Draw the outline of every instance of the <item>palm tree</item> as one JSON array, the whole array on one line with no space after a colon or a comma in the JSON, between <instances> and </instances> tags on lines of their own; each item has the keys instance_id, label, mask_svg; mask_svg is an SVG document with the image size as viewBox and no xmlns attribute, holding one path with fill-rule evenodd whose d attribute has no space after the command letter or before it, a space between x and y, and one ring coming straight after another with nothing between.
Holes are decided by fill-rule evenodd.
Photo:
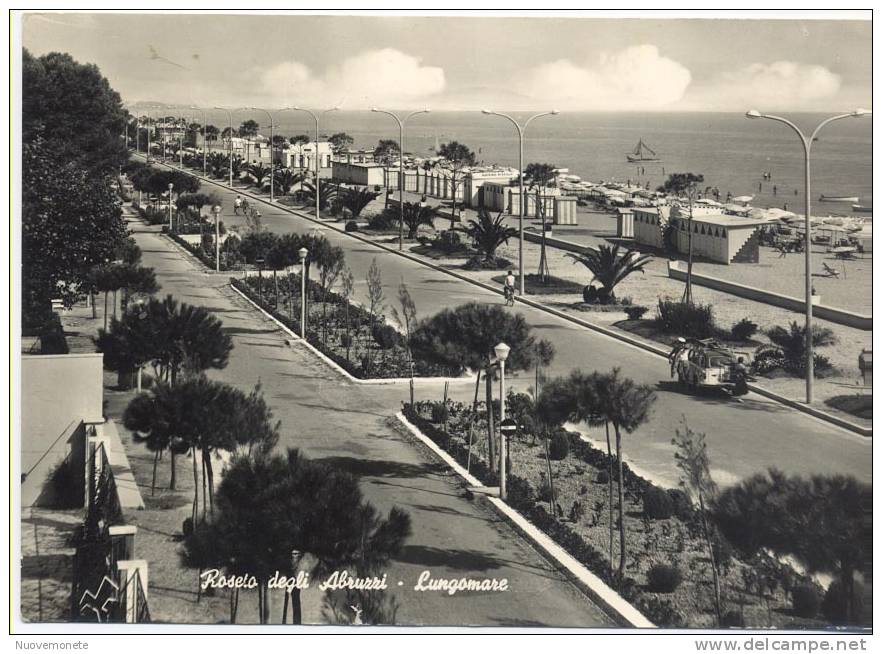
<instances>
[{"instance_id":1,"label":"palm tree","mask_svg":"<svg viewBox=\"0 0 882 654\"><path fill-rule=\"evenodd\" d=\"M251 177L254 181L255 185L258 189L262 188L264 181L272 172L270 167L266 166L262 163L250 164L245 165L244 169L247 175Z\"/></svg>"},{"instance_id":2,"label":"palm tree","mask_svg":"<svg viewBox=\"0 0 882 654\"><path fill-rule=\"evenodd\" d=\"M618 475L617 483L618 489L619 514L620 554L618 573L619 581L624 577L626 554L624 512L624 484L622 446L622 431L632 433L648 420L651 408L656 398L654 391L649 386L637 384L629 378L620 377L620 368L614 368L611 372L598 376L593 385L597 390L594 410L590 413L595 416L595 420L602 420L611 424L615 434Z\"/></svg>"},{"instance_id":3,"label":"palm tree","mask_svg":"<svg viewBox=\"0 0 882 654\"><path fill-rule=\"evenodd\" d=\"M619 257L619 245L612 246L600 245L597 250L587 248L580 254L566 253L574 261L582 264L592 272L593 276L589 282L589 286L596 280L600 282L602 286L599 296L602 304L615 302L614 290L617 285L631 274L638 271L644 273L643 269L653 258L649 255L641 255L637 250L629 249Z\"/></svg>"},{"instance_id":4,"label":"palm tree","mask_svg":"<svg viewBox=\"0 0 882 654\"><path fill-rule=\"evenodd\" d=\"M281 194L284 195L288 194L293 186L298 182L302 180L302 175L299 173L295 173L287 168L281 168L274 171L274 183L277 188L281 190Z\"/></svg>"},{"instance_id":5,"label":"palm tree","mask_svg":"<svg viewBox=\"0 0 882 654\"><path fill-rule=\"evenodd\" d=\"M347 189L340 194L343 207L350 211L352 221L356 220L362 211L373 201L378 197L378 194L370 191L367 187L356 189ZM324 188L321 193L324 194Z\"/></svg>"},{"instance_id":6,"label":"palm tree","mask_svg":"<svg viewBox=\"0 0 882 654\"><path fill-rule=\"evenodd\" d=\"M319 200L320 204L320 210L328 208L333 200L337 197L339 189L338 185L328 180L320 180L320 196ZM314 182L304 182L302 185L302 197L314 205L316 189Z\"/></svg>"},{"instance_id":7,"label":"palm tree","mask_svg":"<svg viewBox=\"0 0 882 654\"><path fill-rule=\"evenodd\" d=\"M806 331L806 326L793 321L787 328L777 325L766 332L772 343L762 345L757 349L756 357L767 353L775 353L784 360L786 368L793 371L800 371L805 372L807 366ZM812 325L812 341L813 347L822 347L835 344L838 339L830 328Z\"/></svg>"},{"instance_id":8,"label":"palm tree","mask_svg":"<svg viewBox=\"0 0 882 654\"><path fill-rule=\"evenodd\" d=\"M425 225L430 227L434 227L434 219L438 208L414 202L405 202L403 209L403 217L404 223L408 228L408 233L407 238L412 239L416 238L420 226Z\"/></svg>"},{"instance_id":9,"label":"palm tree","mask_svg":"<svg viewBox=\"0 0 882 654\"><path fill-rule=\"evenodd\" d=\"M478 221L470 220L466 231L473 241L476 248L484 253L485 261L490 262L494 261L496 249L518 233L516 228L506 226L502 211L494 219L486 208L481 208L478 212Z\"/></svg>"}]
</instances>

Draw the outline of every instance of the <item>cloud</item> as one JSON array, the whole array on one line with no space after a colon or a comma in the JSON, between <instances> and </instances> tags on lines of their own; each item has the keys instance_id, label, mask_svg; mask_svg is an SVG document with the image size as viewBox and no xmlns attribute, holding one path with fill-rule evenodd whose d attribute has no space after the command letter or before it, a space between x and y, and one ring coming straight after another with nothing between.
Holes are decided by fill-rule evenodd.
<instances>
[{"instance_id":1,"label":"cloud","mask_svg":"<svg viewBox=\"0 0 882 654\"><path fill-rule=\"evenodd\" d=\"M644 44L626 48L620 51L601 55L596 61L581 65L562 59L536 66L514 80L515 87L543 105L572 110L653 110L668 107L681 99L692 79L690 71L678 62L663 56L655 45Z\"/></svg>"},{"instance_id":2,"label":"cloud","mask_svg":"<svg viewBox=\"0 0 882 654\"><path fill-rule=\"evenodd\" d=\"M318 105L340 105L348 109L361 109L377 104L386 107L404 108L418 105L428 97L442 92L445 88L445 76L443 68L423 65L420 59L391 48L365 51L346 59L340 65L331 67L322 76L317 76L305 65L297 61L282 62L260 72L259 76L262 92L279 100L279 104L294 97L298 103Z\"/></svg>"},{"instance_id":3,"label":"cloud","mask_svg":"<svg viewBox=\"0 0 882 654\"><path fill-rule=\"evenodd\" d=\"M829 104L829 100L839 93L841 86L841 77L822 66L781 60L770 63L754 63L733 71L724 72L709 83L696 87L685 103L698 109L742 110L751 106L761 109L810 109Z\"/></svg>"}]
</instances>

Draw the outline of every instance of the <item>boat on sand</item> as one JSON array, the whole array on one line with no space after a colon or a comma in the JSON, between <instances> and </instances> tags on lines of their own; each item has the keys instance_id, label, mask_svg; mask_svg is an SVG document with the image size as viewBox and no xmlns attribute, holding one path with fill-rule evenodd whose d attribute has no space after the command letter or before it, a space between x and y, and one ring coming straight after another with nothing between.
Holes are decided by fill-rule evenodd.
<instances>
[{"instance_id":1,"label":"boat on sand","mask_svg":"<svg viewBox=\"0 0 882 654\"><path fill-rule=\"evenodd\" d=\"M825 202L845 202L856 203L860 200L858 196L834 196L821 194L818 201Z\"/></svg>"}]
</instances>

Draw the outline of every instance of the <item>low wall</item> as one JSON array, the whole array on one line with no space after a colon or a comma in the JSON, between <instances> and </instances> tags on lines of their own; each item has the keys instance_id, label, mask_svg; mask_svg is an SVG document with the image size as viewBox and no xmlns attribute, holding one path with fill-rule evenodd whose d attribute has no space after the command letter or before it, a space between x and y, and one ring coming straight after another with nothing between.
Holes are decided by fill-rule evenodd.
<instances>
[{"instance_id":1,"label":"low wall","mask_svg":"<svg viewBox=\"0 0 882 654\"><path fill-rule=\"evenodd\" d=\"M588 246L552 236L546 236L546 244L547 246L570 252L581 253L588 249L595 249ZM539 244L542 240L541 233L533 232L525 230L524 235L525 240L531 242Z\"/></svg>"},{"instance_id":2,"label":"low wall","mask_svg":"<svg viewBox=\"0 0 882 654\"><path fill-rule=\"evenodd\" d=\"M692 279L694 284L710 288L748 299L757 301L801 313L805 311L805 303L803 299L762 290L757 288L731 282L718 278L693 272ZM815 305L813 309L813 315L820 319L867 331L872 331L872 317L846 311L842 309L820 305ZM686 281L686 271L680 267L680 262L668 262L668 277L682 281Z\"/></svg>"}]
</instances>

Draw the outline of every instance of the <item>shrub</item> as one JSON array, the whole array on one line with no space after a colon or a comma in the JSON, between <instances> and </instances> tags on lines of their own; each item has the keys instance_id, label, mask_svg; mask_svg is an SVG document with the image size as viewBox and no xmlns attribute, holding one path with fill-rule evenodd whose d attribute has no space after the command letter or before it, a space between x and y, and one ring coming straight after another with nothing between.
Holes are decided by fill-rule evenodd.
<instances>
[{"instance_id":1,"label":"shrub","mask_svg":"<svg viewBox=\"0 0 882 654\"><path fill-rule=\"evenodd\" d=\"M608 484L610 479L609 473L605 470L600 470L597 474L595 478L595 483L600 484Z\"/></svg>"},{"instance_id":2,"label":"shrub","mask_svg":"<svg viewBox=\"0 0 882 654\"><path fill-rule=\"evenodd\" d=\"M750 339L758 330L758 325L749 319L747 318L743 318L732 326L731 331L731 336L733 340L744 342Z\"/></svg>"},{"instance_id":3,"label":"shrub","mask_svg":"<svg viewBox=\"0 0 882 654\"><path fill-rule=\"evenodd\" d=\"M373 338L381 349L387 350L396 346L401 340L401 335L395 328L387 324L378 323L374 325L372 332Z\"/></svg>"},{"instance_id":4,"label":"shrub","mask_svg":"<svg viewBox=\"0 0 882 654\"><path fill-rule=\"evenodd\" d=\"M693 504L686 492L680 489L667 489L667 493L673 505L673 515L682 521L686 522L691 519L694 509Z\"/></svg>"},{"instance_id":5,"label":"shrub","mask_svg":"<svg viewBox=\"0 0 882 654\"><path fill-rule=\"evenodd\" d=\"M67 354L69 351L60 319L57 313L53 313L41 327L39 332L40 350L41 354Z\"/></svg>"},{"instance_id":6,"label":"shrub","mask_svg":"<svg viewBox=\"0 0 882 654\"><path fill-rule=\"evenodd\" d=\"M467 246L462 242L459 232L452 230L446 230L436 235L432 243L432 248L438 250L447 255L450 255L459 252L467 251Z\"/></svg>"},{"instance_id":7,"label":"shrub","mask_svg":"<svg viewBox=\"0 0 882 654\"><path fill-rule=\"evenodd\" d=\"M653 486L648 488L645 492L643 498L643 513L645 517L656 520L661 520L670 518L674 513L674 504L671 498L665 490Z\"/></svg>"},{"instance_id":8,"label":"shrub","mask_svg":"<svg viewBox=\"0 0 882 654\"><path fill-rule=\"evenodd\" d=\"M433 403L431 410L431 419L433 423L444 423L449 419L450 413L448 405L444 403Z\"/></svg>"},{"instance_id":9,"label":"shrub","mask_svg":"<svg viewBox=\"0 0 882 654\"><path fill-rule=\"evenodd\" d=\"M647 587L650 592L663 593L672 593L678 588L682 581L682 575L680 571L677 567L665 564L656 564L651 567L647 574Z\"/></svg>"},{"instance_id":10,"label":"shrub","mask_svg":"<svg viewBox=\"0 0 882 654\"><path fill-rule=\"evenodd\" d=\"M345 333L340 335L340 342L342 347L347 348L351 347L353 342L353 338L351 334Z\"/></svg>"},{"instance_id":11,"label":"shrub","mask_svg":"<svg viewBox=\"0 0 882 654\"><path fill-rule=\"evenodd\" d=\"M572 505L569 513L569 517L570 521L576 523L581 520L585 513L585 508L581 501L575 500Z\"/></svg>"},{"instance_id":12,"label":"shrub","mask_svg":"<svg viewBox=\"0 0 882 654\"><path fill-rule=\"evenodd\" d=\"M801 585L793 589L792 594L792 606L794 614L802 618L814 618L818 613L821 602L819 595L815 588L809 585Z\"/></svg>"},{"instance_id":13,"label":"shrub","mask_svg":"<svg viewBox=\"0 0 882 654\"><path fill-rule=\"evenodd\" d=\"M489 261L482 255L475 255L468 260L464 265L464 269L472 271L477 270L502 270L509 269L514 265L511 261L503 257L495 257Z\"/></svg>"},{"instance_id":14,"label":"shrub","mask_svg":"<svg viewBox=\"0 0 882 654\"><path fill-rule=\"evenodd\" d=\"M560 460L565 459L569 452L569 438L565 431L557 431L551 438L549 445L549 457L553 460L559 461Z\"/></svg>"},{"instance_id":15,"label":"shrub","mask_svg":"<svg viewBox=\"0 0 882 654\"><path fill-rule=\"evenodd\" d=\"M524 512L529 510L534 506L536 499L533 489L527 480L511 474L507 481L507 500L510 505L517 510Z\"/></svg>"},{"instance_id":16,"label":"shrub","mask_svg":"<svg viewBox=\"0 0 882 654\"><path fill-rule=\"evenodd\" d=\"M847 612L846 595L844 591L840 580L836 579L831 583L826 592L821 603L821 611L826 620L831 624L838 625L844 625L850 622ZM856 581L854 583L854 595L853 599L854 607L854 613L859 616L863 609L863 590L862 585Z\"/></svg>"},{"instance_id":17,"label":"shrub","mask_svg":"<svg viewBox=\"0 0 882 654\"><path fill-rule=\"evenodd\" d=\"M697 338L705 338L713 335L715 327L712 305L691 304L666 298L659 299L656 320L663 331Z\"/></svg>"},{"instance_id":18,"label":"shrub","mask_svg":"<svg viewBox=\"0 0 882 654\"><path fill-rule=\"evenodd\" d=\"M644 314L648 311L648 307L641 306L637 305L631 306L625 306L625 312L627 315L629 320L637 320L641 319Z\"/></svg>"},{"instance_id":19,"label":"shrub","mask_svg":"<svg viewBox=\"0 0 882 654\"><path fill-rule=\"evenodd\" d=\"M736 610L729 610L722 615L721 626L728 627L744 627L744 622L742 614Z\"/></svg>"},{"instance_id":20,"label":"shrub","mask_svg":"<svg viewBox=\"0 0 882 654\"><path fill-rule=\"evenodd\" d=\"M351 220L346 222L345 227L345 232L353 232L358 231L359 227L356 221Z\"/></svg>"},{"instance_id":21,"label":"shrub","mask_svg":"<svg viewBox=\"0 0 882 654\"><path fill-rule=\"evenodd\" d=\"M384 211L374 215L369 218L367 228L371 230L376 230L380 231L385 230L389 230L397 227L399 223L399 215L397 212L386 209Z\"/></svg>"}]
</instances>

